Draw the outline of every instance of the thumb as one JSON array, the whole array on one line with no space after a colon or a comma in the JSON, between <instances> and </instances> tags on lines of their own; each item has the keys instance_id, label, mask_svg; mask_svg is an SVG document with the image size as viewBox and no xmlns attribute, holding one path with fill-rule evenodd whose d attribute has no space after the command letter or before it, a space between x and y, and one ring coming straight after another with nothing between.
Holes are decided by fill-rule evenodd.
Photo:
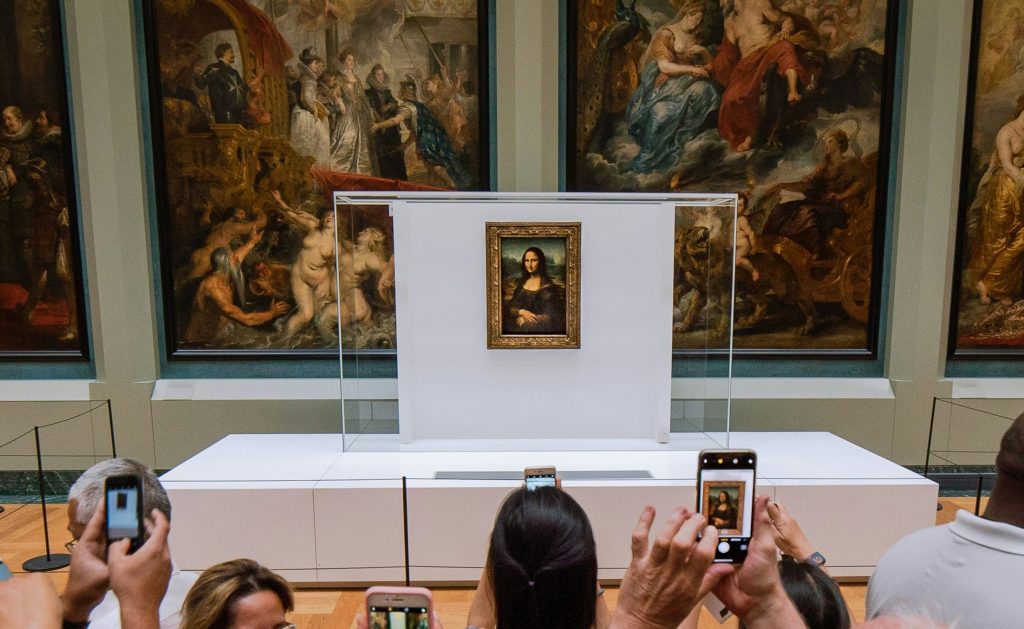
<instances>
[{"instance_id":1,"label":"thumb","mask_svg":"<svg viewBox=\"0 0 1024 629\"><path fill-rule=\"evenodd\" d=\"M130 540L126 538L123 538L108 545L108 560L107 558L108 564L112 563L116 560L125 558L129 554L130 544Z\"/></svg>"}]
</instances>

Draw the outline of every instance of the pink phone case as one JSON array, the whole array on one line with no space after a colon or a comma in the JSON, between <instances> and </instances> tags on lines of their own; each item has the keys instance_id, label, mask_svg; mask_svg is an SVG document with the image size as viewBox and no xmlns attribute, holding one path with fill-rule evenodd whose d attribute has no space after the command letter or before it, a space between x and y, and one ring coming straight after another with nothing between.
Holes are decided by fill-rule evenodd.
<instances>
[{"instance_id":1,"label":"pink phone case","mask_svg":"<svg viewBox=\"0 0 1024 629\"><path fill-rule=\"evenodd\" d=\"M367 589L365 593L365 603L364 607L367 618L368 626L372 627L370 616L370 602L371 596L378 595L417 595L425 597L427 604L426 604L429 621L429 627L433 629L434 625L433 612L433 599L431 591L425 588L419 587L383 586L374 586Z\"/></svg>"}]
</instances>

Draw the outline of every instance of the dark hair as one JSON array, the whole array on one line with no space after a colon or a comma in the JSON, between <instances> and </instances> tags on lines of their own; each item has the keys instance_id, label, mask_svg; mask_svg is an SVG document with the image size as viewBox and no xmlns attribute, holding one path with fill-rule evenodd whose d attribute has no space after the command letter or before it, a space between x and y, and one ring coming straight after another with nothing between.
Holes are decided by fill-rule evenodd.
<instances>
[{"instance_id":1,"label":"dark hair","mask_svg":"<svg viewBox=\"0 0 1024 629\"><path fill-rule=\"evenodd\" d=\"M531 491L521 487L509 495L499 510L491 537L488 562L493 592L497 629L590 629L595 618L597 575L596 545L588 518L578 503L560 488L541 487Z\"/></svg>"},{"instance_id":2,"label":"dark hair","mask_svg":"<svg viewBox=\"0 0 1024 629\"><path fill-rule=\"evenodd\" d=\"M244 597L263 591L269 591L276 595L285 611L291 611L295 605L289 584L281 577L251 559L237 559L215 565L203 572L189 591L182 606L181 627L185 629L217 629L230 626L233 620L235 603Z\"/></svg>"},{"instance_id":3,"label":"dark hair","mask_svg":"<svg viewBox=\"0 0 1024 629\"><path fill-rule=\"evenodd\" d=\"M848 609L836 582L818 566L802 562L798 562L791 557L785 556L778 563L779 575L787 595L803 618L809 629L847 629L852 626Z\"/></svg>"},{"instance_id":4,"label":"dark hair","mask_svg":"<svg viewBox=\"0 0 1024 629\"><path fill-rule=\"evenodd\" d=\"M225 52L234 48L230 43L221 43L216 46L214 53L217 59L221 59Z\"/></svg>"},{"instance_id":5,"label":"dark hair","mask_svg":"<svg viewBox=\"0 0 1024 629\"><path fill-rule=\"evenodd\" d=\"M550 279L548 273L546 262L546 258L542 250L537 247L528 247L523 253L521 257L520 264L523 282L529 278L531 274L526 271L524 262L526 254L532 252L538 257L538 262L537 273L542 279L546 280Z\"/></svg>"}]
</instances>

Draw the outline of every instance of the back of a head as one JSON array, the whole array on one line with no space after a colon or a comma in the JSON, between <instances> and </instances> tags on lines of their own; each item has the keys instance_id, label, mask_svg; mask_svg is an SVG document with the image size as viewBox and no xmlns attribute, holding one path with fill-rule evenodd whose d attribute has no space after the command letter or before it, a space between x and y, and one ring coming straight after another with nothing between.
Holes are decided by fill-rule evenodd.
<instances>
[{"instance_id":1,"label":"back of a head","mask_svg":"<svg viewBox=\"0 0 1024 629\"><path fill-rule=\"evenodd\" d=\"M596 548L590 523L583 509L566 492L554 487L542 487L531 491L521 488L508 496L498 513L492 534L488 558L498 629L587 629L593 625L595 612L597 580Z\"/></svg>"},{"instance_id":2,"label":"back of a head","mask_svg":"<svg viewBox=\"0 0 1024 629\"><path fill-rule=\"evenodd\" d=\"M105 482L108 477L127 475L137 475L142 480L143 504L144 513L148 515L154 509L161 511L171 521L171 506L167 495L154 472L146 465L136 460L124 458L115 458L99 462L82 473L69 490L68 500L76 502L75 519L78 524L87 524L95 512L104 493Z\"/></svg>"},{"instance_id":3,"label":"back of a head","mask_svg":"<svg viewBox=\"0 0 1024 629\"><path fill-rule=\"evenodd\" d=\"M1013 422L1002 438L1000 450L996 459L996 467L999 472L1020 481L1024 481L1024 413Z\"/></svg>"},{"instance_id":4,"label":"back of a head","mask_svg":"<svg viewBox=\"0 0 1024 629\"><path fill-rule=\"evenodd\" d=\"M788 596L806 622L808 629L847 629L852 626L848 609L837 584L827 573L818 566L796 561L789 557L784 557L778 564L781 582Z\"/></svg>"},{"instance_id":5,"label":"back of a head","mask_svg":"<svg viewBox=\"0 0 1024 629\"><path fill-rule=\"evenodd\" d=\"M215 565L203 572L188 593L182 607L181 629L225 629L232 624L235 603L246 596L263 591L269 591L277 596L285 612L293 610L294 604L291 588L283 578L250 559L237 559Z\"/></svg>"}]
</instances>

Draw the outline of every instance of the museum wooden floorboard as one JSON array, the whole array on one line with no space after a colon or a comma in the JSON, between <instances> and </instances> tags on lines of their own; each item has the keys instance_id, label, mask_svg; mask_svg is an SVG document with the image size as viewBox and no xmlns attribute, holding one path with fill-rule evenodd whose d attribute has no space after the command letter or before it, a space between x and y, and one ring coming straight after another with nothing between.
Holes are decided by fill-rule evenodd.
<instances>
[{"instance_id":1,"label":"museum wooden floorboard","mask_svg":"<svg viewBox=\"0 0 1024 629\"><path fill-rule=\"evenodd\" d=\"M296 592L296 609L290 619L301 629L324 629L350 626L354 615L362 605L362 591L349 589L310 589ZM22 563L27 559L45 553L40 505L11 504L0 515L0 555L14 573L20 572ZM439 588L434 590L435 605L445 626L451 629L464 627L473 590L466 588ZM48 505L51 552L65 552L64 543L68 541L66 504ZM842 591L857 621L863 620L867 585L860 583L841 584ZM974 509L974 498L941 498L942 510L937 512L936 524L949 523L958 509ZM701 629L738 626L735 619L721 626L705 612L700 624ZM67 580L67 568L49 573L57 588L62 590ZM606 595L610 606L614 607L617 597L617 588L608 586ZM982 510L988 500L983 498Z\"/></svg>"}]
</instances>

